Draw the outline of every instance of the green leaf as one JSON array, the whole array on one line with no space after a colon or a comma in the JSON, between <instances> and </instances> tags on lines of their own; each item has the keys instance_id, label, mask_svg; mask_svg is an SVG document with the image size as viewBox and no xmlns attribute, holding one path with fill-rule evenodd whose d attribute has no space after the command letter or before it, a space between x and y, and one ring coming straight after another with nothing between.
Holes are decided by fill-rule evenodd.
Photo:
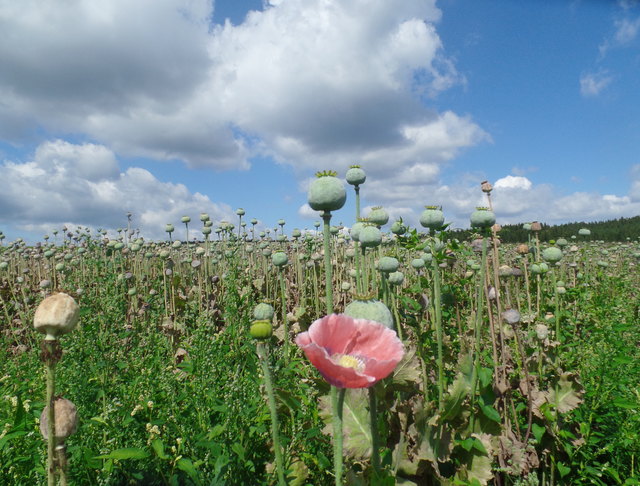
<instances>
[{"instance_id":1,"label":"green leaf","mask_svg":"<svg viewBox=\"0 0 640 486\"><path fill-rule=\"evenodd\" d=\"M346 389L343 410L343 447L345 455L357 459L365 459L371 456L370 415L368 409L368 389ZM333 436L333 413L330 396L324 396L320 398L320 416L326 425L322 432Z\"/></svg>"},{"instance_id":2,"label":"green leaf","mask_svg":"<svg viewBox=\"0 0 640 486\"><path fill-rule=\"evenodd\" d=\"M562 462L558 462L556 465L557 469L560 474L561 478L563 478L571 472L571 468L567 466L565 466Z\"/></svg>"},{"instance_id":3,"label":"green leaf","mask_svg":"<svg viewBox=\"0 0 640 486\"><path fill-rule=\"evenodd\" d=\"M494 407L480 403L479 405L482 412L487 418L495 422L499 423L501 422L501 418L499 413Z\"/></svg>"},{"instance_id":4,"label":"green leaf","mask_svg":"<svg viewBox=\"0 0 640 486\"><path fill-rule=\"evenodd\" d=\"M628 409L633 409L635 410L640 409L640 405L636 402L631 401L621 398L617 398L612 401L614 406L621 408Z\"/></svg>"},{"instance_id":5,"label":"green leaf","mask_svg":"<svg viewBox=\"0 0 640 486\"><path fill-rule=\"evenodd\" d=\"M415 348L409 348L405 353L402 359L394 371L392 381L393 385L404 386L414 386L420 382L421 372L421 367L419 359L416 354Z\"/></svg>"},{"instance_id":6,"label":"green leaf","mask_svg":"<svg viewBox=\"0 0 640 486\"><path fill-rule=\"evenodd\" d=\"M176 464L177 468L185 472L196 484L201 484L199 479L197 470L190 458L180 458Z\"/></svg>"},{"instance_id":7,"label":"green leaf","mask_svg":"<svg viewBox=\"0 0 640 486\"><path fill-rule=\"evenodd\" d=\"M546 430L545 427L534 423L532 425L532 432L535 438L538 443L541 443L542 438Z\"/></svg>"},{"instance_id":8,"label":"green leaf","mask_svg":"<svg viewBox=\"0 0 640 486\"><path fill-rule=\"evenodd\" d=\"M161 459L167 459L170 457L165 454L164 445L164 444L161 439L154 439L151 443L151 445L153 449L157 456Z\"/></svg>"},{"instance_id":9,"label":"green leaf","mask_svg":"<svg viewBox=\"0 0 640 486\"><path fill-rule=\"evenodd\" d=\"M138 448L120 448L122 449L117 449L108 454L104 455L96 456L95 459L112 459L116 460L137 459L143 459L148 458L150 454L146 449Z\"/></svg>"}]
</instances>

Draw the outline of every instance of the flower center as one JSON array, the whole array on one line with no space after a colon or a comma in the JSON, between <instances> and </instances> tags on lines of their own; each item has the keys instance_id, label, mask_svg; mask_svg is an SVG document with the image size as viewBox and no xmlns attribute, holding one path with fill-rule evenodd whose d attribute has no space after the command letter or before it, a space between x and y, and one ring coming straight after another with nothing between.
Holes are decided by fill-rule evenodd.
<instances>
[{"instance_id":1,"label":"flower center","mask_svg":"<svg viewBox=\"0 0 640 486\"><path fill-rule=\"evenodd\" d=\"M351 355L343 354L335 354L332 358L335 363L343 367L356 369L355 370L361 372L364 370L364 361L361 359Z\"/></svg>"}]
</instances>

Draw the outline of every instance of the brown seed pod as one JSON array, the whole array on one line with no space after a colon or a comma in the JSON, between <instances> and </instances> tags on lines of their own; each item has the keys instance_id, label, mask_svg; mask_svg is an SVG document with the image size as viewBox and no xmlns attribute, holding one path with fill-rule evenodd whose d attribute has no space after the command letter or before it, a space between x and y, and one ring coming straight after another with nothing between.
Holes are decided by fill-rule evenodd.
<instances>
[{"instance_id":1,"label":"brown seed pod","mask_svg":"<svg viewBox=\"0 0 640 486\"><path fill-rule=\"evenodd\" d=\"M57 397L54 402L55 424L55 436L57 441L63 441L71 435L77 430L78 420L76 406L69 400L61 397ZM48 414L49 406L47 405L40 415L40 430L42 435L45 439L49 438L47 429L48 423Z\"/></svg>"},{"instance_id":2,"label":"brown seed pod","mask_svg":"<svg viewBox=\"0 0 640 486\"><path fill-rule=\"evenodd\" d=\"M79 319L79 306L72 297L64 293L58 293L48 297L42 301L36 310L34 316L34 328L39 332L46 334L45 340L56 340L58 336L71 332L76 326Z\"/></svg>"}]
</instances>

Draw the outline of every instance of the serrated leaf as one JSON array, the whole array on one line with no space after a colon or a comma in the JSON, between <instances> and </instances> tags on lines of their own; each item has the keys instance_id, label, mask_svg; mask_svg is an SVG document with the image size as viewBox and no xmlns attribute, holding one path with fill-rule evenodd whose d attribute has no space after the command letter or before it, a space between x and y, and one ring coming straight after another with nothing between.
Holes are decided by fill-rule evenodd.
<instances>
[{"instance_id":1,"label":"serrated leaf","mask_svg":"<svg viewBox=\"0 0 640 486\"><path fill-rule=\"evenodd\" d=\"M305 463L300 460L295 460L290 466L290 470L287 476L288 481L287 482L289 486L302 486L306 481L309 475L309 470Z\"/></svg>"},{"instance_id":2,"label":"serrated leaf","mask_svg":"<svg viewBox=\"0 0 640 486\"><path fill-rule=\"evenodd\" d=\"M392 382L394 385L405 386L417 385L420 381L421 373L421 366L419 358L416 354L416 350L413 348L406 351L402 359L398 364L393 374Z\"/></svg>"},{"instance_id":3,"label":"serrated leaf","mask_svg":"<svg viewBox=\"0 0 640 486\"><path fill-rule=\"evenodd\" d=\"M366 389L346 389L343 410L343 449L345 454L355 459L365 459L371 456L371 452L370 416L368 409L368 393ZM320 410L319 414L325 423L325 427L323 433L333 436L333 413L330 396L324 396L320 398L319 408Z\"/></svg>"},{"instance_id":4,"label":"serrated leaf","mask_svg":"<svg viewBox=\"0 0 640 486\"><path fill-rule=\"evenodd\" d=\"M449 387L445 396L444 399L443 407L440 418L440 423L444 423L451 420L458 415L462 408L462 406L469 394L471 389L471 384L463 373L458 373L457 377Z\"/></svg>"},{"instance_id":5,"label":"serrated leaf","mask_svg":"<svg viewBox=\"0 0 640 486\"><path fill-rule=\"evenodd\" d=\"M121 448L113 451L108 454L96 456L94 459L111 459L116 460L139 459L143 459L148 458L150 454L146 449L138 448Z\"/></svg>"},{"instance_id":6,"label":"serrated leaf","mask_svg":"<svg viewBox=\"0 0 640 486\"><path fill-rule=\"evenodd\" d=\"M559 413L565 413L578 407L582 401L582 397L584 390L573 374L565 373L561 375L556 386L551 388L548 392L548 402L554 406Z\"/></svg>"}]
</instances>

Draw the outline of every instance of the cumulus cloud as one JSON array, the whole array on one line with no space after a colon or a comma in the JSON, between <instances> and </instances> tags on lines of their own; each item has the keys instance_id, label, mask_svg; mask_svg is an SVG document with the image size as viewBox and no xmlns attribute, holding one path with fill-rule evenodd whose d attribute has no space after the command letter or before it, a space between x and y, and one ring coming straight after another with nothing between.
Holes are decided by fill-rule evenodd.
<instances>
[{"instance_id":1,"label":"cumulus cloud","mask_svg":"<svg viewBox=\"0 0 640 486\"><path fill-rule=\"evenodd\" d=\"M12 141L29 136L39 126L55 134L84 133L121 154L184 161L191 167L248 168L250 157L259 153L304 170L322 168L328 162L339 170L360 156L373 166L387 164L392 153L396 164L437 163L450 159L456 151L486 138L486 134L469 118L426 109L420 101L464 81L444 52L435 26L441 15L433 0L393 2L302 0L266 3L263 11L251 11L241 25L211 26L212 2L205 0L170 0L166 2L111 0L97 4L88 0L69 2L27 0L17 3L0 0L0 57L4 65L0 77L0 122L0 136Z\"/></svg>"},{"instance_id":2,"label":"cumulus cloud","mask_svg":"<svg viewBox=\"0 0 640 486\"><path fill-rule=\"evenodd\" d=\"M145 169L132 167L121 173L115 155L103 146L92 144L73 144L59 140L44 143L38 147L32 159L27 161L5 161L0 167L0 178L4 183L4 189L0 194L0 223L13 222L27 230L39 229L48 232L70 222L84 226L114 228L126 225L126 213L132 211L134 225L147 237L164 238L164 224L171 222L178 228L181 215L190 215L194 221L201 212L207 212L214 222L234 217L230 207L224 204L214 203L206 196L199 193L192 193L182 184L163 183Z\"/></svg>"},{"instance_id":3,"label":"cumulus cloud","mask_svg":"<svg viewBox=\"0 0 640 486\"><path fill-rule=\"evenodd\" d=\"M580 91L583 96L588 97L593 97L598 95L613 81L613 77L605 70L596 72L583 74L580 79Z\"/></svg>"}]
</instances>

